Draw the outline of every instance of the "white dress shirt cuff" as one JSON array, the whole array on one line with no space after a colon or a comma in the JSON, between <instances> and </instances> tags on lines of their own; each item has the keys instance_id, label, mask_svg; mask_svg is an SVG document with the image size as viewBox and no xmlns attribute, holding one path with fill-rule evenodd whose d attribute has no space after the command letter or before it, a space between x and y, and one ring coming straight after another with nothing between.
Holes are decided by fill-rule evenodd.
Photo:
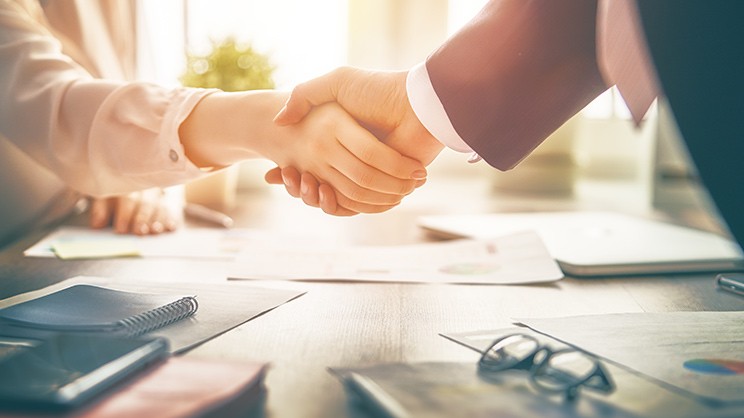
<instances>
[{"instance_id":1,"label":"white dress shirt cuff","mask_svg":"<svg viewBox=\"0 0 744 418\"><path fill-rule=\"evenodd\" d=\"M412 68L408 73L406 83L407 94L411 107L421 123L434 137L447 147L456 151L466 153L473 151L455 130L441 102L434 89L424 62Z\"/></svg>"}]
</instances>

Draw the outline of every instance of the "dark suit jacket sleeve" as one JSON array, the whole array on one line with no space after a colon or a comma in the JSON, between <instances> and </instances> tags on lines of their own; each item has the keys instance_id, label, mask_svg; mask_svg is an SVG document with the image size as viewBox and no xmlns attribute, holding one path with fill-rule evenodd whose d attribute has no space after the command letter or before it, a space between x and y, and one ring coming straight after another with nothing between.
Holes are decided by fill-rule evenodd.
<instances>
[{"instance_id":1,"label":"dark suit jacket sleeve","mask_svg":"<svg viewBox=\"0 0 744 418\"><path fill-rule=\"evenodd\" d=\"M595 39L597 5L593 0L560 1L548 0L491 0L479 14L428 58L426 65L433 86L457 132L469 146L492 166L504 170L512 168L535 148L550 134L607 88L597 65Z\"/></svg>"}]
</instances>

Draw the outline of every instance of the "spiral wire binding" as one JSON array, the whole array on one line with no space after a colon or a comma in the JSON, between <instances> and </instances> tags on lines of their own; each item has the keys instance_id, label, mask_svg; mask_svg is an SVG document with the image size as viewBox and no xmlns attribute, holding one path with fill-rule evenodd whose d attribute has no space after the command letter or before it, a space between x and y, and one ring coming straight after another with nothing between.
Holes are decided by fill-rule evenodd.
<instances>
[{"instance_id":1,"label":"spiral wire binding","mask_svg":"<svg viewBox=\"0 0 744 418\"><path fill-rule=\"evenodd\" d=\"M198 300L194 297L190 296L179 299L164 306L118 321L123 326L125 334L130 337L138 336L178 321L194 314L198 308Z\"/></svg>"}]
</instances>

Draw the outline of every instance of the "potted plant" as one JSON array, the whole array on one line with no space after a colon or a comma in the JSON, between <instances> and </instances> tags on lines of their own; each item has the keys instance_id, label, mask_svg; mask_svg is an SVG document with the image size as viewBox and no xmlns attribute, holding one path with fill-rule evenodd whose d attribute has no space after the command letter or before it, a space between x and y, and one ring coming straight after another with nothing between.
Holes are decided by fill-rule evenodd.
<instances>
[{"instance_id":1,"label":"potted plant","mask_svg":"<svg viewBox=\"0 0 744 418\"><path fill-rule=\"evenodd\" d=\"M266 55L258 52L250 45L238 43L234 38L228 38L220 42L212 41L211 51L207 55L187 54L187 64L185 73L181 76L180 81L185 87L215 88L230 92L274 88L273 73L275 69ZM185 188L186 200L220 210L230 209L234 206L239 175L239 166L233 166L219 171L208 177L188 183Z\"/></svg>"}]
</instances>

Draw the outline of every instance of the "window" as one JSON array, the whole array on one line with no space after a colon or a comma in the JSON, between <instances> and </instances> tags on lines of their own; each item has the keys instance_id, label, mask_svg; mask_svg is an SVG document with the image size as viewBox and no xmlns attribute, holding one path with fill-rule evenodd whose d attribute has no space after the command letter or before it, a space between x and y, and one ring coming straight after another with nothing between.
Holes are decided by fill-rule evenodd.
<instances>
[{"instance_id":1,"label":"window","mask_svg":"<svg viewBox=\"0 0 744 418\"><path fill-rule=\"evenodd\" d=\"M145 77L167 85L177 84L178 78L185 68L185 51L202 54L207 52L212 40L219 41L231 36L241 42L249 43L257 50L268 55L271 61L276 67L275 80L279 88L288 88L297 83L319 75L346 63L347 0L273 0L269 1L249 0L162 0L140 2L141 22L144 29L143 39L150 51L141 57L145 67Z\"/></svg>"}]
</instances>

